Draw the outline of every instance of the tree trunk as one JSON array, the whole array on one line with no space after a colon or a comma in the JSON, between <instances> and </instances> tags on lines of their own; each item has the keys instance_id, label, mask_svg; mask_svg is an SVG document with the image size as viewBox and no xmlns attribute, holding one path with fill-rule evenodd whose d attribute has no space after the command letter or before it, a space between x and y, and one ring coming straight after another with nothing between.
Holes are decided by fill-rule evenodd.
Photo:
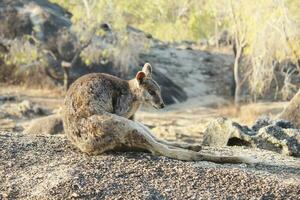
<instances>
[{"instance_id":1,"label":"tree trunk","mask_svg":"<svg viewBox=\"0 0 300 200\"><path fill-rule=\"evenodd\" d=\"M67 91L69 87L70 84L69 71L70 68L63 67L64 75L64 87L65 91Z\"/></svg>"},{"instance_id":2,"label":"tree trunk","mask_svg":"<svg viewBox=\"0 0 300 200\"><path fill-rule=\"evenodd\" d=\"M300 89L295 96L291 99L289 103L285 108L282 113L277 116L277 118L282 119L284 119L293 122L296 127L299 128L300 128Z\"/></svg>"},{"instance_id":3,"label":"tree trunk","mask_svg":"<svg viewBox=\"0 0 300 200\"><path fill-rule=\"evenodd\" d=\"M90 15L91 11L90 10L89 4L87 0L83 0L83 3L86 10L86 14L89 21L91 17Z\"/></svg>"},{"instance_id":4,"label":"tree trunk","mask_svg":"<svg viewBox=\"0 0 300 200\"><path fill-rule=\"evenodd\" d=\"M64 88L66 92L69 88L70 84L70 75L69 77L70 70L71 66L72 68L72 63L67 62L63 61L62 60L61 65L62 66L64 73Z\"/></svg>"},{"instance_id":5,"label":"tree trunk","mask_svg":"<svg viewBox=\"0 0 300 200\"><path fill-rule=\"evenodd\" d=\"M67 62L63 61L61 63L61 67L63 68L64 74L64 88L66 92L68 90L71 83L70 76L70 72L71 68L73 68L78 60L82 51L91 43L92 37L88 40L88 41L79 48L77 50L71 62ZM94 31L93 32L94 34Z\"/></svg>"},{"instance_id":6,"label":"tree trunk","mask_svg":"<svg viewBox=\"0 0 300 200\"><path fill-rule=\"evenodd\" d=\"M240 70L239 71L240 65L240 61L242 56L242 52L243 48L242 47L237 45L235 58L234 67L234 75L235 87L234 98L234 102L235 106L239 106L240 101L241 89L241 85Z\"/></svg>"},{"instance_id":7,"label":"tree trunk","mask_svg":"<svg viewBox=\"0 0 300 200\"><path fill-rule=\"evenodd\" d=\"M220 40L218 33L218 19L219 18L215 17L215 28L214 26L215 30L214 29L215 33L215 40L216 48L219 49L219 38Z\"/></svg>"}]
</instances>

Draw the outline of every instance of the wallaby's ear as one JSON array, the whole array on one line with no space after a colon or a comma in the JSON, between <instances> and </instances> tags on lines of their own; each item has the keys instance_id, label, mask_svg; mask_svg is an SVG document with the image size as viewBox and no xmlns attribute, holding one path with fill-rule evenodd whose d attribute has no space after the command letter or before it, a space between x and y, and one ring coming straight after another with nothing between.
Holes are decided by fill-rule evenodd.
<instances>
[{"instance_id":1,"label":"wallaby's ear","mask_svg":"<svg viewBox=\"0 0 300 200\"><path fill-rule=\"evenodd\" d=\"M143 71L139 71L136 75L136 79L137 79L140 84L146 76L146 75Z\"/></svg>"},{"instance_id":2,"label":"wallaby's ear","mask_svg":"<svg viewBox=\"0 0 300 200\"><path fill-rule=\"evenodd\" d=\"M145 63L142 70L146 75L147 76L151 76L152 74L152 67L149 63Z\"/></svg>"}]
</instances>

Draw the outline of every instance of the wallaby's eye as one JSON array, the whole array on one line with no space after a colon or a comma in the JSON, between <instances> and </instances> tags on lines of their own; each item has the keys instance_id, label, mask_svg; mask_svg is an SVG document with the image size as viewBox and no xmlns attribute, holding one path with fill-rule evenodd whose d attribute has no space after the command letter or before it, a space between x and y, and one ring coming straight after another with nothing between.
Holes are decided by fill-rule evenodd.
<instances>
[{"instance_id":1,"label":"wallaby's eye","mask_svg":"<svg viewBox=\"0 0 300 200\"><path fill-rule=\"evenodd\" d=\"M148 91L151 96L154 96L156 94L155 91L151 90Z\"/></svg>"}]
</instances>

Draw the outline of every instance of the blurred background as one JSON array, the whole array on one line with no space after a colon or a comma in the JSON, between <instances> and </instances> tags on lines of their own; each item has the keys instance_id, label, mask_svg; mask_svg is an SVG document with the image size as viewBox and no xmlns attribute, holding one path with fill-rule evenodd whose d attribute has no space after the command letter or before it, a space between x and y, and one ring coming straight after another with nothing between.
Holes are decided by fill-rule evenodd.
<instances>
[{"instance_id":1,"label":"blurred background","mask_svg":"<svg viewBox=\"0 0 300 200\"><path fill-rule=\"evenodd\" d=\"M203 129L210 120L218 116L227 116L241 123L250 125L261 115L275 116L281 112L285 106L297 93L300 83L300 0L257 0L253 1L239 0L121 0L1 0L0 5L0 69L1 121L2 127L9 129L23 129L28 121L42 115L48 115L59 111L65 91L74 80L87 73L102 72L113 74L125 79L130 79L147 62L151 63L154 69L154 78L162 87L163 98L169 106L163 111L153 111L144 107L138 114L137 118L152 128L155 133L170 139L200 140Z\"/></svg>"}]
</instances>

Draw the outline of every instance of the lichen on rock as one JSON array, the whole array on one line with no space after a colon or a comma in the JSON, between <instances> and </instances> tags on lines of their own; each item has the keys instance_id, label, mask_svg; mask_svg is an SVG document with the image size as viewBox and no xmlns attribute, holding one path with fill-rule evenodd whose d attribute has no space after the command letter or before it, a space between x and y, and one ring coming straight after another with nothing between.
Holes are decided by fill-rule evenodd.
<instances>
[{"instance_id":1,"label":"lichen on rock","mask_svg":"<svg viewBox=\"0 0 300 200\"><path fill-rule=\"evenodd\" d=\"M284 120L273 120L267 117L263 117L258 119L252 127L243 126L229 119L223 118L218 118L210 123L207 127L204 133L203 145L210 146L215 146L219 147L226 146L247 146L269 150L277 152L286 155L300 157L300 130L295 128L295 126L291 122Z\"/></svg>"}]
</instances>

